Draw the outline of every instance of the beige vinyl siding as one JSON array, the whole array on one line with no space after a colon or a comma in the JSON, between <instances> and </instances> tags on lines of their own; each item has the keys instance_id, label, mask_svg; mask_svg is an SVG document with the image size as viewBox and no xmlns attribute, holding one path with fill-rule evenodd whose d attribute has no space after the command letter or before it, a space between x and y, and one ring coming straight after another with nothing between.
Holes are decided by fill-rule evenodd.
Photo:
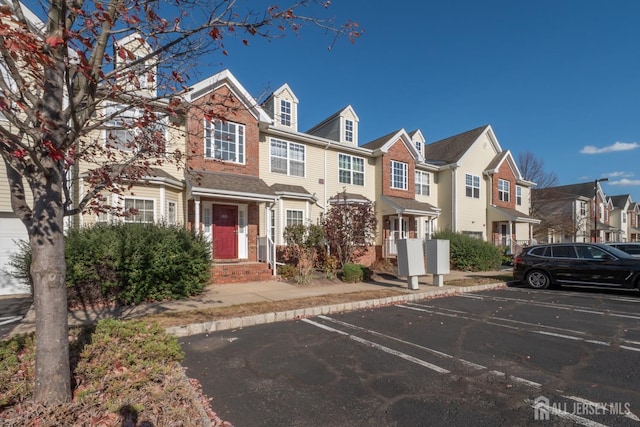
<instances>
[{"instance_id":1,"label":"beige vinyl siding","mask_svg":"<svg viewBox=\"0 0 640 427\"><path fill-rule=\"evenodd\" d=\"M453 230L454 220L454 214L453 209L454 203L453 180L455 176L455 171L449 170L438 172L437 183L437 198L438 202L437 207L441 208L441 213L438 219L438 229L433 231Z\"/></svg>"},{"instance_id":2,"label":"beige vinyl siding","mask_svg":"<svg viewBox=\"0 0 640 427\"><path fill-rule=\"evenodd\" d=\"M372 201L376 200L376 188L375 183L376 167L375 169L376 162L374 158L368 157L362 154L357 154L349 152L341 151L328 150L326 154L327 158L327 164L326 191L325 200L326 202L337 194L344 192L362 195ZM350 156L363 159L364 167L364 185L357 185L344 183L340 182L339 171L339 154L344 154Z\"/></svg>"},{"instance_id":3,"label":"beige vinyl siding","mask_svg":"<svg viewBox=\"0 0 640 427\"><path fill-rule=\"evenodd\" d=\"M148 186L134 186L129 192L119 195L108 194L106 203L112 206L116 206L120 212L124 211L125 199L132 199L153 200L154 204L154 221L159 222L167 219L168 211L168 203L173 201L176 205L176 224L181 225L185 224L186 213L184 204L184 200L182 191L169 187L164 187L164 201L161 207L162 196L161 195L162 188L157 185L150 185ZM82 217L82 224L86 226L92 225L96 223L98 217L96 213L92 212L85 212ZM115 215L108 215L107 221L120 221L124 220L121 216Z\"/></svg>"},{"instance_id":4,"label":"beige vinyl siding","mask_svg":"<svg viewBox=\"0 0 640 427\"><path fill-rule=\"evenodd\" d=\"M491 191L490 182L483 174L484 169L488 166L497 153L495 147L485 133L473 144L460 160L460 167L456 170L457 178L457 184L456 191L458 196L457 215L457 222L456 231L482 232L483 238L487 239L487 208L490 202ZM480 195L479 199L466 196L465 187L465 174L470 174L480 177Z\"/></svg>"}]
</instances>

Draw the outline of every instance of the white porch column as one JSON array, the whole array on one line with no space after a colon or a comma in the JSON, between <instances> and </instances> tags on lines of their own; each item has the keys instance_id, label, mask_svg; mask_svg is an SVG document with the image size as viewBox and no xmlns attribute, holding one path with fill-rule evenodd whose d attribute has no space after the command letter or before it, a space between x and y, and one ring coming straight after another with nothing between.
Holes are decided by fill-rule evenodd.
<instances>
[{"instance_id":1,"label":"white porch column","mask_svg":"<svg viewBox=\"0 0 640 427\"><path fill-rule=\"evenodd\" d=\"M195 196L194 201L194 231L196 232L200 232L200 198L199 196Z\"/></svg>"}]
</instances>

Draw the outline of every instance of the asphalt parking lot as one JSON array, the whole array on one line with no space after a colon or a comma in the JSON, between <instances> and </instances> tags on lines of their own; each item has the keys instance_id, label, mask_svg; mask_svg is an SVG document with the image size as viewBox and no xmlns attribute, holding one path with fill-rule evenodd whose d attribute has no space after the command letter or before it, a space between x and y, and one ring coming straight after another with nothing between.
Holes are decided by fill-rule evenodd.
<instances>
[{"instance_id":1,"label":"asphalt parking lot","mask_svg":"<svg viewBox=\"0 0 640 427\"><path fill-rule=\"evenodd\" d=\"M535 291L519 287L483 292L334 315L181 338L188 376L201 380L205 394L213 398L212 407L221 417L237 426L314 426L551 425L638 425L640 421L640 368L640 295L636 292L578 289Z\"/></svg>"}]
</instances>

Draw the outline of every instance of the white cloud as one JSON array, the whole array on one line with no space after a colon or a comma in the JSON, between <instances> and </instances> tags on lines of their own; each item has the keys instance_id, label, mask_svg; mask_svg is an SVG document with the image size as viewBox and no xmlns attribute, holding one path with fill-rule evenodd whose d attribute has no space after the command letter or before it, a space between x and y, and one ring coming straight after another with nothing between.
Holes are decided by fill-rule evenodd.
<instances>
[{"instance_id":1,"label":"white cloud","mask_svg":"<svg viewBox=\"0 0 640 427\"><path fill-rule=\"evenodd\" d=\"M632 180L630 179L625 178L615 181L610 181L607 183L611 185L630 186L640 186L640 179L636 179Z\"/></svg>"},{"instance_id":2,"label":"white cloud","mask_svg":"<svg viewBox=\"0 0 640 427\"><path fill-rule=\"evenodd\" d=\"M634 176L634 174L629 172L617 171L616 172L612 172L602 175L610 178L625 177L630 177Z\"/></svg>"},{"instance_id":3,"label":"white cloud","mask_svg":"<svg viewBox=\"0 0 640 427\"><path fill-rule=\"evenodd\" d=\"M604 147L600 148L590 145L584 146L580 152L582 154L599 154L612 152L625 151L633 150L640 147L640 144L636 142L628 143L620 142L616 142L609 146Z\"/></svg>"}]
</instances>

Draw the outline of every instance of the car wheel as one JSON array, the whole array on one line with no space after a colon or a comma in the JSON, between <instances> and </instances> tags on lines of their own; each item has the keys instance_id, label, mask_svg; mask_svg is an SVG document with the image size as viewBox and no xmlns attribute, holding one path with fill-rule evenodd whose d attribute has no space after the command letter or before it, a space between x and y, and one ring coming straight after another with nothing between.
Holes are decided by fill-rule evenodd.
<instances>
[{"instance_id":1,"label":"car wheel","mask_svg":"<svg viewBox=\"0 0 640 427\"><path fill-rule=\"evenodd\" d=\"M549 287L551 283L549 275L543 271L539 270L533 270L526 273L525 281L529 287L536 289L545 289Z\"/></svg>"}]
</instances>

